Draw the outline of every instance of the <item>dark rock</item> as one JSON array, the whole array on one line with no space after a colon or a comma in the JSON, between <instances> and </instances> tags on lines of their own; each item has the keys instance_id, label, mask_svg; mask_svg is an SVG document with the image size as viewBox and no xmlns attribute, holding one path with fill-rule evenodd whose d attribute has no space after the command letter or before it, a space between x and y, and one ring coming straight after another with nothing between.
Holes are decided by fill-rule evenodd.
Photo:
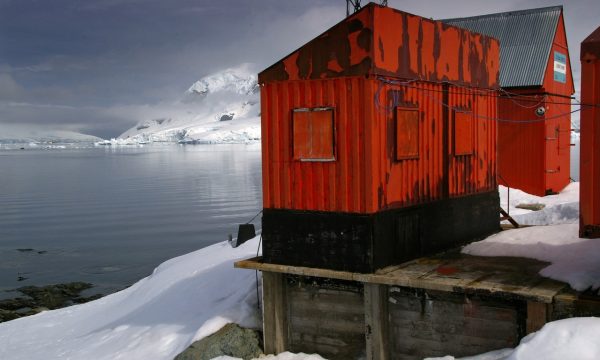
<instances>
[{"instance_id":1,"label":"dark rock","mask_svg":"<svg viewBox=\"0 0 600 360\"><path fill-rule=\"evenodd\" d=\"M41 287L33 286L29 286L18 288L17 290L33 299L35 303L52 309L63 307L72 304L71 301L79 297L79 293L92 287L90 283L76 282L72 283L51 285Z\"/></svg>"},{"instance_id":2,"label":"dark rock","mask_svg":"<svg viewBox=\"0 0 600 360\"><path fill-rule=\"evenodd\" d=\"M27 296L8 299L0 300L0 322L12 320L21 317L36 314L42 311L60 308L75 304L80 304L100 298L102 295L98 294L87 297L80 296L81 292L92 287L92 284L81 282L70 283L42 286L27 286L16 289L16 290Z\"/></svg>"},{"instance_id":3,"label":"dark rock","mask_svg":"<svg viewBox=\"0 0 600 360\"><path fill-rule=\"evenodd\" d=\"M533 203L531 204L519 204L515 206L515 208L526 209L526 210L537 211L541 210L545 208L545 204L537 203Z\"/></svg>"},{"instance_id":4,"label":"dark rock","mask_svg":"<svg viewBox=\"0 0 600 360\"><path fill-rule=\"evenodd\" d=\"M219 121L229 121L233 119L235 114L231 113L229 114L223 114L219 119Z\"/></svg>"},{"instance_id":5,"label":"dark rock","mask_svg":"<svg viewBox=\"0 0 600 360\"><path fill-rule=\"evenodd\" d=\"M262 352L260 345L260 334L254 330L242 328L236 324L228 324L214 334L195 342L180 354L175 357L175 360L209 360L219 356L225 355L245 359L243 360L257 358Z\"/></svg>"},{"instance_id":6,"label":"dark rock","mask_svg":"<svg viewBox=\"0 0 600 360\"><path fill-rule=\"evenodd\" d=\"M0 309L0 322L3 322L12 320L16 319L20 317L21 316L12 311L8 311L6 310Z\"/></svg>"},{"instance_id":7,"label":"dark rock","mask_svg":"<svg viewBox=\"0 0 600 360\"><path fill-rule=\"evenodd\" d=\"M34 302L30 299L23 298L21 297L17 297L19 298L0 300L0 308L1 310L10 311L16 311L22 308L28 308L33 306Z\"/></svg>"}]
</instances>

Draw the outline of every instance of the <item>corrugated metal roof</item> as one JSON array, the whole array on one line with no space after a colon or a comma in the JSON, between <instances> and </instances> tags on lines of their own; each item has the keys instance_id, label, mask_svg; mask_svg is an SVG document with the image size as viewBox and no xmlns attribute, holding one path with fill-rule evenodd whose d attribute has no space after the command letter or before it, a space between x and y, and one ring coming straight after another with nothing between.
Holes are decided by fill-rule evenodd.
<instances>
[{"instance_id":1,"label":"corrugated metal roof","mask_svg":"<svg viewBox=\"0 0 600 360\"><path fill-rule=\"evenodd\" d=\"M500 87L540 86L543 84L545 71L560 16L562 12L562 6L549 7L484 15L480 16L439 20L445 23L497 38L500 42Z\"/></svg>"}]
</instances>

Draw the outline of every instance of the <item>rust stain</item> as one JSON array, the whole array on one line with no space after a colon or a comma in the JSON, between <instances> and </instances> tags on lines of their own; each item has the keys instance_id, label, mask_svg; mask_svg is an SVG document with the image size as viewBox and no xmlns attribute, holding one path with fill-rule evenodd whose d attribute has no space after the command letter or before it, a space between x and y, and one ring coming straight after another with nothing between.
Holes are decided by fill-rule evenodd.
<instances>
[{"instance_id":1,"label":"rust stain","mask_svg":"<svg viewBox=\"0 0 600 360\"><path fill-rule=\"evenodd\" d=\"M338 73L340 73L344 70L340 65L337 60L338 59L333 58L328 61L328 67L327 65L328 70Z\"/></svg>"},{"instance_id":2,"label":"rust stain","mask_svg":"<svg viewBox=\"0 0 600 360\"><path fill-rule=\"evenodd\" d=\"M393 76L405 79L417 79L431 81L445 81L481 87L498 87L499 66L498 62L499 46L497 40L445 24L399 11L370 4L357 13L336 25L278 63L268 68L259 74L259 82L278 81L293 79L313 79L363 75L374 75Z\"/></svg>"},{"instance_id":3,"label":"rust stain","mask_svg":"<svg viewBox=\"0 0 600 360\"><path fill-rule=\"evenodd\" d=\"M381 62L385 62L385 51L381 37L379 37L378 42L378 47L380 56L380 60Z\"/></svg>"},{"instance_id":4,"label":"rust stain","mask_svg":"<svg viewBox=\"0 0 600 360\"><path fill-rule=\"evenodd\" d=\"M294 53L296 54L293 54L289 57L283 60L284 68L288 80L295 80L299 79L299 71L297 63L299 53Z\"/></svg>"},{"instance_id":5,"label":"rust stain","mask_svg":"<svg viewBox=\"0 0 600 360\"><path fill-rule=\"evenodd\" d=\"M370 54L370 30L364 29L359 32L352 33L348 35L348 39L350 43L350 66L354 66L360 64L364 61L369 58Z\"/></svg>"}]
</instances>

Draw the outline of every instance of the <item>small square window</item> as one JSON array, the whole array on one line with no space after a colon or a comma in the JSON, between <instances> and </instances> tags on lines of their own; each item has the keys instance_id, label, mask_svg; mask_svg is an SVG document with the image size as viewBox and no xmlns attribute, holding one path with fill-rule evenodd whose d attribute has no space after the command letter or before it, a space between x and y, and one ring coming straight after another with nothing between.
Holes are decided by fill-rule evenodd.
<instances>
[{"instance_id":1,"label":"small square window","mask_svg":"<svg viewBox=\"0 0 600 360\"><path fill-rule=\"evenodd\" d=\"M419 157L419 111L415 108L404 108L398 107L396 110L396 160L415 159Z\"/></svg>"},{"instance_id":2,"label":"small square window","mask_svg":"<svg viewBox=\"0 0 600 360\"><path fill-rule=\"evenodd\" d=\"M466 155L473 155L473 113L469 111L454 110L454 152L455 156Z\"/></svg>"},{"instance_id":3,"label":"small square window","mask_svg":"<svg viewBox=\"0 0 600 360\"><path fill-rule=\"evenodd\" d=\"M316 108L310 109L293 109L293 156L294 160L307 161L335 161L334 146L334 120L332 108Z\"/></svg>"}]
</instances>

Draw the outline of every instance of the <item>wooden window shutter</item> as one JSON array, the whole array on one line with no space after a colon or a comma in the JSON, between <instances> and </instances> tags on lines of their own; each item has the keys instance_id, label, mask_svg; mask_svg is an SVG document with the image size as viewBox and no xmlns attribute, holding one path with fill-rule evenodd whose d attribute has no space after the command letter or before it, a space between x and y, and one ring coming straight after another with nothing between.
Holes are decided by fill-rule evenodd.
<instances>
[{"instance_id":1,"label":"wooden window shutter","mask_svg":"<svg viewBox=\"0 0 600 360\"><path fill-rule=\"evenodd\" d=\"M293 156L294 160L307 161L331 161L335 160L334 142L334 113L332 108L318 108L308 109L293 109Z\"/></svg>"},{"instance_id":2,"label":"wooden window shutter","mask_svg":"<svg viewBox=\"0 0 600 360\"><path fill-rule=\"evenodd\" d=\"M454 110L454 156L467 155L473 155L473 113L469 111Z\"/></svg>"},{"instance_id":3,"label":"wooden window shutter","mask_svg":"<svg viewBox=\"0 0 600 360\"><path fill-rule=\"evenodd\" d=\"M419 111L415 108L406 108L398 107L396 110L396 160L414 159L419 157Z\"/></svg>"}]
</instances>

